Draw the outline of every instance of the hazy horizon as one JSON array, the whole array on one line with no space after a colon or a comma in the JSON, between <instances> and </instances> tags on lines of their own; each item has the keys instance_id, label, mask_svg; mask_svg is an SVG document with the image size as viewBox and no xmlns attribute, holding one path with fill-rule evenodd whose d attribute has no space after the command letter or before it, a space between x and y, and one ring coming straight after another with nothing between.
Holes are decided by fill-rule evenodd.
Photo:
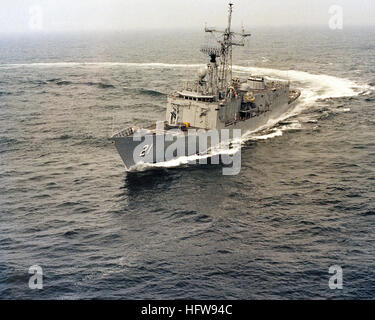
<instances>
[{"instance_id":1,"label":"hazy horizon","mask_svg":"<svg viewBox=\"0 0 375 320\"><path fill-rule=\"evenodd\" d=\"M155 1L147 0L84 0L77 1L69 0L62 1L54 0L3 0L0 16L0 33L19 33L42 32L48 33L65 32L119 31L191 29L197 30L202 28L206 22L210 26L222 27L226 26L228 0L186 0L182 1L162 0ZM232 1L234 5L233 22L234 27L238 28L243 24L246 28L299 26L303 27L318 26L327 26L330 18L329 8L333 5L340 5L343 10L344 27L357 26L375 26L374 18L375 14L375 2L368 0L340 0L329 2L322 0L286 0L282 1L272 0L265 1L257 0L248 1L242 0Z\"/></svg>"}]
</instances>

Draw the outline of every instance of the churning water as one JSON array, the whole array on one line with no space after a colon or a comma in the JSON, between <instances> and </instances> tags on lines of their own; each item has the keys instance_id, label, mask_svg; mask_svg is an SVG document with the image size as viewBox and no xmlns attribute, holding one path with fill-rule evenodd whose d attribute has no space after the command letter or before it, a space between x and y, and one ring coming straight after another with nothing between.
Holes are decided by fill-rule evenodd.
<instances>
[{"instance_id":1,"label":"churning water","mask_svg":"<svg viewBox=\"0 0 375 320\"><path fill-rule=\"evenodd\" d=\"M346 29L340 33L322 29L289 30L257 29L247 48L235 51L236 75L263 74L271 78L290 80L294 86L302 90L302 97L294 109L259 132L249 132L242 142L242 169L238 176L223 176L221 165L192 165L185 159L155 168L146 167L127 173L109 137L114 131L133 125L143 126L165 118L166 95L183 81L192 78L206 60L198 51L203 39L200 33L117 34L36 36L0 37L0 298L65 299L113 298L130 299L214 298L218 299L303 298L373 298L375 294L375 105L375 29ZM30 290L28 268L33 265L42 266L44 274L44 289L39 291ZM344 272L344 290L330 290L328 268L340 264Z\"/></svg>"}]
</instances>

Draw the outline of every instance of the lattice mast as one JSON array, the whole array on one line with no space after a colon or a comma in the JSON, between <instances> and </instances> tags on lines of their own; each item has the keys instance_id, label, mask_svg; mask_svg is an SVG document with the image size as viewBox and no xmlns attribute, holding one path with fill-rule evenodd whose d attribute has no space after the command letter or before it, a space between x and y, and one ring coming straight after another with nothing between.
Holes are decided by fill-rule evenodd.
<instances>
[{"instance_id":1,"label":"lattice mast","mask_svg":"<svg viewBox=\"0 0 375 320\"><path fill-rule=\"evenodd\" d=\"M232 80L232 46L244 46L244 39L252 34L246 33L243 28L241 33L232 32L231 29L232 16L233 8L233 4L229 2L229 8L228 23L227 27L224 31L218 30L214 28L210 28L206 27L204 31L212 34L216 33L221 35L223 37L217 41L220 45L220 48L205 48L201 51L211 56L211 62L216 60L216 56L220 56L221 61L218 73L218 89L223 90L227 89L230 84ZM240 42L235 42L234 40L235 36L240 36L241 38Z\"/></svg>"}]
</instances>

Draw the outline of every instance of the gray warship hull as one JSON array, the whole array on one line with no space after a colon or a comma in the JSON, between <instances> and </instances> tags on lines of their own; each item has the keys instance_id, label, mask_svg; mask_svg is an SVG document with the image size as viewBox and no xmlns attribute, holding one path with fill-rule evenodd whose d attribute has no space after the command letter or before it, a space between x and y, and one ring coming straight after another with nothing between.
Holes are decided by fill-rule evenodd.
<instances>
[{"instance_id":1,"label":"gray warship hull","mask_svg":"<svg viewBox=\"0 0 375 320\"><path fill-rule=\"evenodd\" d=\"M135 128L132 130L127 130L112 137L115 146L125 166L126 170L130 171L138 165L143 164L160 164L163 162L174 160L182 156L181 154L177 155L166 151L169 149L173 150L173 146L182 139L181 143L184 147L183 157L185 157L202 154L202 147L199 142L205 139L200 139L199 132L193 135L187 133L182 131L178 134L174 135L172 139L168 138L168 131L155 133L150 128L151 132L140 133L136 138L132 132ZM242 137L246 136L247 134L261 130L267 126L267 124L273 125L286 114L296 104L296 100L291 102L283 104L275 108L256 117L243 121L237 121L225 128L231 130L240 128ZM214 147L209 140L206 148L207 152ZM151 151L147 154L145 154L149 150ZM142 157L142 152L145 155Z\"/></svg>"}]
</instances>

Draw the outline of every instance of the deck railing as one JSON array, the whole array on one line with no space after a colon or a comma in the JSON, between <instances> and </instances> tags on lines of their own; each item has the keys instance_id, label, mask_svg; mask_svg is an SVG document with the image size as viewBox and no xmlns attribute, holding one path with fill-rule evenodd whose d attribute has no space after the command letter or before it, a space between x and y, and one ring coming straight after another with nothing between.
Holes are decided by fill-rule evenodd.
<instances>
[{"instance_id":1,"label":"deck railing","mask_svg":"<svg viewBox=\"0 0 375 320\"><path fill-rule=\"evenodd\" d=\"M134 134L134 128L132 127L128 127L130 128L127 128L113 135L112 138L117 138L126 137L131 135Z\"/></svg>"}]
</instances>

